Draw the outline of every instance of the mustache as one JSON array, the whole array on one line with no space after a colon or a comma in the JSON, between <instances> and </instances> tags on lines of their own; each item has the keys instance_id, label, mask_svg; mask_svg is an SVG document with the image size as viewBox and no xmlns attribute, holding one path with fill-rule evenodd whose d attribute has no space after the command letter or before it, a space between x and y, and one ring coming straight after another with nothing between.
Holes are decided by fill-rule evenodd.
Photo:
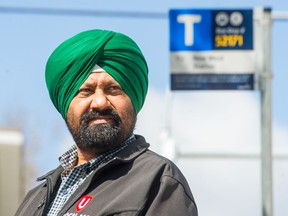
<instances>
[{"instance_id":1,"label":"mustache","mask_svg":"<svg viewBox=\"0 0 288 216\"><path fill-rule=\"evenodd\" d=\"M83 114L80 119L80 122L86 122L86 123L97 118L102 117L100 116L107 117L107 116L110 117L118 124L121 122L121 119L119 115L115 110L111 109L107 109L102 111L94 110L90 111Z\"/></svg>"}]
</instances>

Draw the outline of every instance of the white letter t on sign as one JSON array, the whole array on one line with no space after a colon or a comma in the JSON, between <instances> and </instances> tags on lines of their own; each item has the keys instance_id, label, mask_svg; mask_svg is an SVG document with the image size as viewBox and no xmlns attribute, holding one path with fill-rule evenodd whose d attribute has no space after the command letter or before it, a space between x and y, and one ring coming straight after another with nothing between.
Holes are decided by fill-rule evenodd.
<instances>
[{"instance_id":1,"label":"white letter t on sign","mask_svg":"<svg viewBox=\"0 0 288 216\"><path fill-rule=\"evenodd\" d=\"M177 16L177 22L180 23L184 23L184 42L186 46L192 46L194 43L194 24L197 23L201 22L201 16L199 15L192 15L184 14L186 15L181 15Z\"/></svg>"}]
</instances>

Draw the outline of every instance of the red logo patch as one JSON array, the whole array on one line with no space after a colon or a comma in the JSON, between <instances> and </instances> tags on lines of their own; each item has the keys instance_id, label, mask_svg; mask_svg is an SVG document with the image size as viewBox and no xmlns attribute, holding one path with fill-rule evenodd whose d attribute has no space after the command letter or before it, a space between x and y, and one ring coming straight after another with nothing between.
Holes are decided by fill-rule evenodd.
<instances>
[{"instance_id":1,"label":"red logo patch","mask_svg":"<svg viewBox=\"0 0 288 216\"><path fill-rule=\"evenodd\" d=\"M76 206L76 209L77 213L81 211L86 208L91 201L92 201L93 197L91 196L86 195L88 196L83 196L79 201Z\"/></svg>"}]
</instances>

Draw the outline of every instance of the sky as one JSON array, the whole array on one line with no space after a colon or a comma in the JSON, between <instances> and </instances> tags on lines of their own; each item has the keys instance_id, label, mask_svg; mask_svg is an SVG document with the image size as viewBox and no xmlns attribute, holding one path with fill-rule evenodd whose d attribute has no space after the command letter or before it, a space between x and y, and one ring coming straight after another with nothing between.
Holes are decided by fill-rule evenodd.
<instances>
[{"instance_id":1,"label":"sky","mask_svg":"<svg viewBox=\"0 0 288 216\"><path fill-rule=\"evenodd\" d=\"M199 208L199 215L210 216L238 216L242 215L261 216L261 163L259 159L222 158L208 157L201 158L198 154L224 153L260 154L261 118L261 96L259 91L200 91L170 92L169 87L170 70L169 65L169 26L168 13L170 9L185 9L189 8L208 9L243 9L259 6L272 8L272 14L288 11L288 2L277 0L252 0L234 1L216 0L196 1L173 0L157 1L148 0L139 2L130 0L114 1L110 0L102 1L91 0L81 1L38 1L0 0L0 24L1 28L0 43L0 128L17 128L22 130L25 138L24 149L25 166L29 167L27 174L27 190L36 184L34 179L58 165L58 156L74 143L61 116L52 105L45 85L44 72L47 59L53 50L64 40L82 31L95 28L118 31L128 35L136 41L145 56L149 66L149 90L145 104L139 115L135 132L144 136L151 145L151 149L172 159L180 168L186 177ZM288 75L286 66L288 27L288 20L273 20L272 35L272 111L273 151L275 155L288 155L288 102L286 98L288 87ZM274 216L288 215L287 197L288 191L288 160L275 157L273 164ZM61 9L95 11L99 11L99 16L40 14L3 12L3 7L16 8ZM192 154L192 157L174 157L168 146L175 146L179 153ZM169 124L170 140L165 137L165 128ZM113 12L114 16L101 15L101 12ZM135 12L145 16L136 18ZM124 12L121 14L116 16L114 12ZM152 17L151 13L161 15Z\"/></svg>"}]
</instances>

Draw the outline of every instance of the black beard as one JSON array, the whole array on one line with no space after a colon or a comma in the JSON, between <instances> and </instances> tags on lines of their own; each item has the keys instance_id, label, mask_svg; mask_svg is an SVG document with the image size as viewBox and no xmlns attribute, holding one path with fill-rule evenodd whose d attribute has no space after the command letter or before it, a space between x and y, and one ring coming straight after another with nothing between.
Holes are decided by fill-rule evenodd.
<instances>
[{"instance_id":1,"label":"black beard","mask_svg":"<svg viewBox=\"0 0 288 216\"><path fill-rule=\"evenodd\" d=\"M123 137L121 137L122 133L122 128L120 127L121 119L117 112L113 110L105 110L100 112L93 110L95 111L88 112L82 115L80 121L80 125L79 130L75 131L70 127L67 121L67 125L79 149L84 152L89 153L100 153L112 149L123 142ZM113 121L111 124L105 123L93 125L90 125L91 121L100 116L107 116L112 117Z\"/></svg>"}]
</instances>

